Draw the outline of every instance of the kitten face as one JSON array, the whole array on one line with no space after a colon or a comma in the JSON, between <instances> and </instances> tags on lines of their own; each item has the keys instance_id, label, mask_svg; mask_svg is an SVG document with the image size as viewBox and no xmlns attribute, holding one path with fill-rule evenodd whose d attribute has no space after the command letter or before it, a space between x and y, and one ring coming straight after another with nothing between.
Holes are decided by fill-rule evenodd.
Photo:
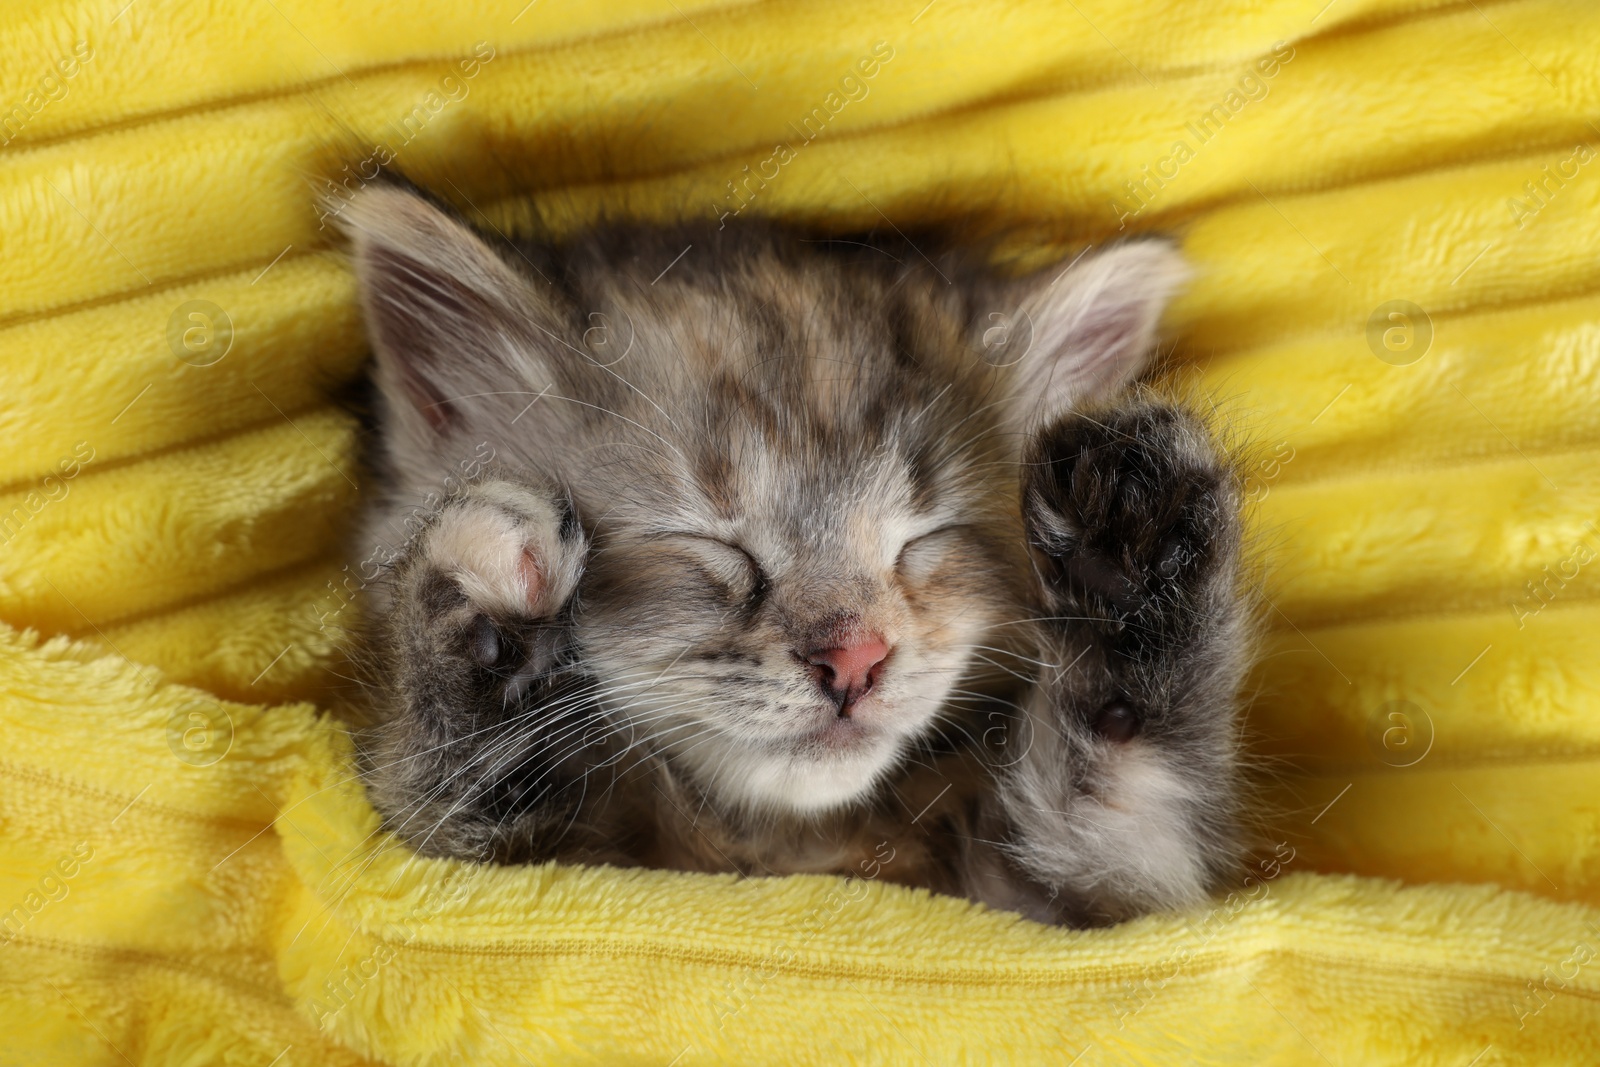
<instances>
[{"instance_id":1,"label":"kitten face","mask_svg":"<svg viewBox=\"0 0 1600 1067\"><path fill-rule=\"evenodd\" d=\"M928 353L920 379L895 366L886 343L880 360L844 366L858 380L824 404L765 400L783 388L779 362L761 353L722 349L714 375L738 361L739 387L728 382L705 398L674 394L676 461L648 465L614 484L575 620L589 664L605 680L650 679L609 701L611 712L657 737L700 784L744 805L803 811L831 807L862 794L928 724L969 666L975 645L1005 640L991 631L1014 614L1018 533L1007 519L1009 443L995 414L953 393L967 375L959 353ZM829 337L818 351L848 353L845 337ZM813 373L840 375L838 364L823 356Z\"/></svg>"},{"instance_id":2,"label":"kitten face","mask_svg":"<svg viewBox=\"0 0 1600 1067\"><path fill-rule=\"evenodd\" d=\"M1015 644L1024 541L1017 509L1017 446L1029 427L1096 392L1118 387L1141 369L1159 309L1184 272L1165 245L1133 244L1091 258L1066 272L1002 283L951 258L825 246L774 229L621 229L565 244L496 251L446 213L402 189L375 188L346 209L377 365L390 492L369 514L368 539L396 541L395 518L478 443L566 488L592 546L572 612L573 631L603 712L616 735L659 754L709 796L733 809L815 813L862 797L952 700L984 648ZM1001 367L984 359L980 338L997 314L1029 328L1033 349ZM449 715L452 709L400 707L398 715Z\"/></svg>"}]
</instances>

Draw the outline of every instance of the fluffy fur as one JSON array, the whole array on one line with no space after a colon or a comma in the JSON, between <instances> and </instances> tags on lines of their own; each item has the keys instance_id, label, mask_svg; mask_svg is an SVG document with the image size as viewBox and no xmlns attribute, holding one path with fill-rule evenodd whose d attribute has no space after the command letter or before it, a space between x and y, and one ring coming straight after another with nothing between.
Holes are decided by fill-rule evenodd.
<instances>
[{"instance_id":1,"label":"fluffy fur","mask_svg":"<svg viewBox=\"0 0 1600 1067\"><path fill-rule=\"evenodd\" d=\"M1063 922L1100 921L1198 898L1232 859L1232 704L1245 659L1235 577L1238 500L1228 470L1193 417L1145 398L1105 405L1144 369L1161 309L1186 272L1161 242L1126 243L1022 279L1000 278L959 253L921 243L824 240L770 226L598 229L573 241L496 248L432 201L400 187L373 187L344 210L376 358L382 449L363 539L387 560L373 597L376 725L362 738L370 790L394 830L424 852L507 862L557 858L753 873L851 870L890 851L883 875Z\"/></svg>"}]
</instances>

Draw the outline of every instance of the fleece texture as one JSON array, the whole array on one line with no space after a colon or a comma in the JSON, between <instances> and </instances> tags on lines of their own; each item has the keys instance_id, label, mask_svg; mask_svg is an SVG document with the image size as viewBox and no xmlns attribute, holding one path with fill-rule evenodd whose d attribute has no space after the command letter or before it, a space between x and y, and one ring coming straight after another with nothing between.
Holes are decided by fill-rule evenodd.
<instances>
[{"instance_id":1,"label":"fleece texture","mask_svg":"<svg viewBox=\"0 0 1600 1067\"><path fill-rule=\"evenodd\" d=\"M661 0L41 0L0 11L0 1053L15 1064L834 1064L838 1063L1577 1064L1600 1062L1600 132L1600 7L1587 0L1059 0L817 0L780 4ZM405 169L487 227L568 226L596 211L656 217L773 213L833 227L903 226L959 212L1010 226L1041 257L1145 231L1173 234L1198 271L1166 322L1172 384L1206 403L1245 459L1268 649L1252 682L1245 740L1266 782L1255 810L1271 857L1208 907L1089 932L1060 931L869 878L754 879L568 867L501 869L419 860L378 832L332 707L361 581L341 552L360 487L360 427L328 397L358 376L366 351L351 284L318 201L330 179L351 190L381 167Z\"/></svg>"}]
</instances>

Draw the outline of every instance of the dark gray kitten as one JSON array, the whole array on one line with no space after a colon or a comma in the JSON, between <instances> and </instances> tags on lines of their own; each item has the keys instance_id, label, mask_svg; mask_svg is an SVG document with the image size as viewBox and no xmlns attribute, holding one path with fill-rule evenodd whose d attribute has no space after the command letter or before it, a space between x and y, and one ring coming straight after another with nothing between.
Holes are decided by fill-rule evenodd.
<instances>
[{"instance_id":1,"label":"dark gray kitten","mask_svg":"<svg viewBox=\"0 0 1600 1067\"><path fill-rule=\"evenodd\" d=\"M568 241L494 246L431 200L399 186L375 186L342 207L376 358L380 446L362 543L380 546L368 610L374 724L360 734L366 784L388 827L423 853L498 862L573 861L751 873L838 872L926 886L1056 922L1103 922L1198 900L1237 862L1235 699L1248 660L1236 480L1197 418L1136 389L1163 305L1188 272L1167 244L1129 242L1017 280L925 243L811 239L777 226L600 227Z\"/></svg>"}]
</instances>

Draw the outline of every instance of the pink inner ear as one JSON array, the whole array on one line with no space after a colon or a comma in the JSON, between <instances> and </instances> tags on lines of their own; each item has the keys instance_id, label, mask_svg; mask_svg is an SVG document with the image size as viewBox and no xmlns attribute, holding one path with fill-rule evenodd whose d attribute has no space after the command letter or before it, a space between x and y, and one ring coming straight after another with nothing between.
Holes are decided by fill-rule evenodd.
<instances>
[{"instance_id":1,"label":"pink inner ear","mask_svg":"<svg viewBox=\"0 0 1600 1067\"><path fill-rule=\"evenodd\" d=\"M1084 401L1105 396L1137 377L1154 358L1152 350L1162 309L1190 274L1176 249L1160 241L1137 241L1113 246L1088 257L1024 299L1035 326L1034 346L1022 367L1023 382L1020 394L1031 410L1049 419Z\"/></svg>"},{"instance_id":2,"label":"pink inner ear","mask_svg":"<svg viewBox=\"0 0 1600 1067\"><path fill-rule=\"evenodd\" d=\"M538 612L545 592L545 581L542 569L536 556L532 550L525 547L519 565L519 576L525 586L528 608L532 611Z\"/></svg>"},{"instance_id":3,"label":"pink inner ear","mask_svg":"<svg viewBox=\"0 0 1600 1067\"><path fill-rule=\"evenodd\" d=\"M403 367L399 375L402 386L413 405L436 433L444 433L449 427L455 410L434 393L425 382L412 369Z\"/></svg>"}]
</instances>

